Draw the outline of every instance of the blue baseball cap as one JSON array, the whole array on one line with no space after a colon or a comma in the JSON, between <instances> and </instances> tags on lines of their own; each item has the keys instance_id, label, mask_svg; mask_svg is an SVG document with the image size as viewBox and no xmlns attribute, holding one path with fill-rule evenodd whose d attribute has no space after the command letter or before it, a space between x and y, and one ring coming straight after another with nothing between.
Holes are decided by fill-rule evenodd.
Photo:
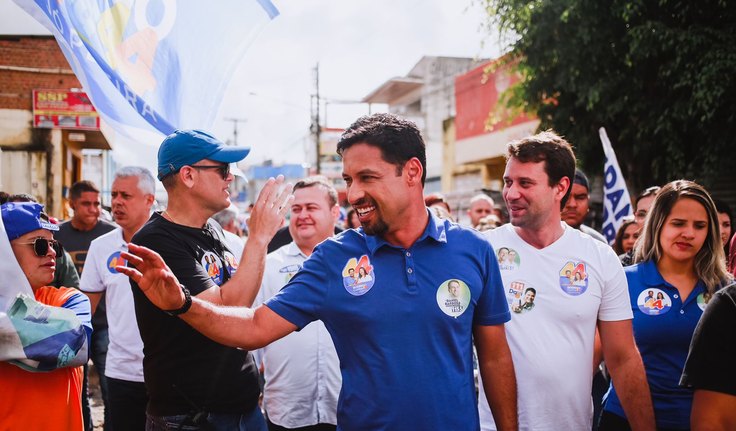
<instances>
[{"instance_id":1,"label":"blue baseball cap","mask_svg":"<svg viewBox=\"0 0 736 431\"><path fill-rule=\"evenodd\" d=\"M584 172L579 169L576 169L574 177L573 184L578 184L584 186L588 191L589 189L589 181L587 177Z\"/></svg>"},{"instance_id":2,"label":"blue baseball cap","mask_svg":"<svg viewBox=\"0 0 736 431\"><path fill-rule=\"evenodd\" d=\"M58 231L59 227L49 221L48 217L43 211L43 205L33 202L13 202L3 204L0 208L3 223L9 240L12 241L29 232L40 229L45 229L51 231Z\"/></svg>"},{"instance_id":3,"label":"blue baseball cap","mask_svg":"<svg viewBox=\"0 0 736 431\"><path fill-rule=\"evenodd\" d=\"M214 137L202 131L196 130L176 130L164 139L158 151L158 179L161 180L165 177L180 170L183 166L190 165L204 159L208 159L224 163L234 163L244 159L251 150L247 147L227 146Z\"/></svg>"}]
</instances>

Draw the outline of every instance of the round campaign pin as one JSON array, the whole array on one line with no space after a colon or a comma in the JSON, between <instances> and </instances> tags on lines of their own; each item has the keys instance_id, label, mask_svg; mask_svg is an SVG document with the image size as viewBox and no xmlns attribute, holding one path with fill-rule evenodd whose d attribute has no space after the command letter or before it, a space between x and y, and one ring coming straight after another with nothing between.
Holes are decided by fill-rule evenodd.
<instances>
[{"instance_id":1,"label":"round campaign pin","mask_svg":"<svg viewBox=\"0 0 736 431\"><path fill-rule=\"evenodd\" d=\"M114 274L118 273L116 266L125 266L126 262L121 256L121 251L116 251L109 256L107 260L107 268L109 272Z\"/></svg>"},{"instance_id":2,"label":"round campaign pin","mask_svg":"<svg viewBox=\"0 0 736 431\"><path fill-rule=\"evenodd\" d=\"M342 272L343 284L348 293L354 296L361 296L368 292L374 285L376 276L373 265L370 264L370 260L365 255L359 260L352 257L344 267Z\"/></svg>"},{"instance_id":3,"label":"round campaign pin","mask_svg":"<svg viewBox=\"0 0 736 431\"><path fill-rule=\"evenodd\" d=\"M222 270L222 265L219 258L215 254L211 252L205 252L201 260L201 263L208 275L215 284L220 285L222 284L223 277Z\"/></svg>"},{"instance_id":4,"label":"round campaign pin","mask_svg":"<svg viewBox=\"0 0 736 431\"><path fill-rule=\"evenodd\" d=\"M510 310L514 313L521 314L528 312L534 309L537 296L537 290L524 280L518 280L510 283L507 292L507 298Z\"/></svg>"},{"instance_id":5,"label":"round campaign pin","mask_svg":"<svg viewBox=\"0 0 736 431\"><path fill-rule=\"evenodd\" d=\"M558 274L561 289L567 294L573 296L579 296L586 292L589 284L589 276L586 265L581 262L574 262L570 261L565 264Z\"/></svg>"},{"instance_id":6,"label":"round campaign pin","mask_svg":"<svg viewBox=\"0 0 736 431\"><path fill-rule=\"evenodd\" d=\"M471 297L470 290L464 281L457 279L449 279L442 283L437 290L436 299L439 307L442 312L451 317L457 317L461 315L467 310Z\"/></svg>"},{"instance_id":7,"label":"round campaign pin","mask_svg":"<svg viewBox=\"0 0 736 431\"><path fill-rule=\"evenodd\" d=\"M667 293L660 289L654 288L643 289L637 299L637 305L640 311L646 315L655 316L662 315L668 312L672 306L672 302Z\"/></svg>"},{"instance_id":8,"label":"round campaign pin","mask_svg":"<svg viewBox=\"0 0 736 431\"><path fill-rule=\"evenodd\" d=\"M702 310L700 311L705 311L705 309L707 305L705 298L704 293L700 293L697 297L696 300L698 307Z\"/></svg>"},{"instance_id":9,"label":"round campaign pin","mask_svg":"<svg viewBox=\"0 0 736 431\"><path fill-rule=\"evenodd\" d=\"M518 253L515 249L506 247L499 247L496 253L499 269L503 271L508 271L517 269L520 265L521 259Z\"/></svg>"}]
</instances>

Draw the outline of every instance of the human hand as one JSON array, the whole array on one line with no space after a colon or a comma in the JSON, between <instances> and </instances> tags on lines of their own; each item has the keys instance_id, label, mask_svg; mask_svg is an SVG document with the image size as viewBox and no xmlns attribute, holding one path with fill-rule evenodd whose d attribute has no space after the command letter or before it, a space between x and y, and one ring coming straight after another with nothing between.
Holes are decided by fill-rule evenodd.
<instances>
[{"instance_id":1,"label":"human hand","mask_svg":"<svg viewBox=\"0 0 736 431\"><path fill-rule=\"evenodd\" d=\"M185 298L177 278L163 260L159 254L147 248L130 243L128 247L128 252L122 252L120 256L134 266L134 268L126 266L116 266L117 271L126 275L135 282L150 301L158 308L164 310L177 310L184 304Z\"/></svg>"},{"instance_id":2,"label":"human hand","mask_svg":"<svg viewBox=\"0 0 736 431\"><path fill-rule=\"evenodd\" d=\"M270 178L263 187L255 203L248 222L249 233L249 237L248 241L261 241L267 244L273 237L284 222L285 214L290 208L290 204L293 199L291 192L292 186L290 183L284 183L284 177L280 174L276 179Z\"/></svg>"}]
</instances>

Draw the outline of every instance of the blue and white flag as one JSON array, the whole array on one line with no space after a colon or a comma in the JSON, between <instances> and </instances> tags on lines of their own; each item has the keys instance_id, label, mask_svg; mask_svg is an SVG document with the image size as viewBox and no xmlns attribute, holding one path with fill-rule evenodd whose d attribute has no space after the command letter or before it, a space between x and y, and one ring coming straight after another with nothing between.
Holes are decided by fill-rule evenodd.
<instances>
[{"instance_id":1,"label":"blue and white flag","mask_svg":"<svg viewBox=\"0 0 736 431\"><path fill-rule=\"evenodd\" d=\"M614 243L615 236L625 217L632 214L631 199L614 151L604 128L600 127L599 133L606 159L604 169L604 196L603 233L610 245Z\"/></svg>"},{"instance_id":2,"label":"blue and white flag","mask_svg":"<svg viewBox=\"0 0 736 431\"><path fill-rule=\"evenodd\" d=\"M214 121L224 92L237 65L261 26L279 14L270 0L219 0L215 2L163 0L14 0L53 33L67 60L104 121L117 133L158 146L163 137L177 128L194 128L209 129Z\"/></svg>"}]
</instances>

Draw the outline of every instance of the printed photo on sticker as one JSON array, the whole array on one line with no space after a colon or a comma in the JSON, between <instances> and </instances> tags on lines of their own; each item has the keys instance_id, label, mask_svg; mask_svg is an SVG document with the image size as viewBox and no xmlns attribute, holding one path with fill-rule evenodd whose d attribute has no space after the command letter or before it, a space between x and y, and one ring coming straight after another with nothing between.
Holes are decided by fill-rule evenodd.
<instances>
[{"instance_id":1,"label":"printed photo on sticker","mask_svg":"<svg viewBox=\"0 0 736 431\"><path fill-rule=\"evenodd\" d=\"M667 293L660 289L654 288L648 288L641 292L637 299L637 305L641 312L647 315L654 316L665 314L671 309L672 302Z\"/></svg>"},{"instance_id":2,"label":"printed photo on sticker","mask_svg":"<svg viewBox=\"0 0 736 431\"><path fill-rule=\"evenodd\" d=\"M224 254L224 258L226 262L229 272L231 276L237 271L238 267L238 262L234 255L230 252L225 250Z\"/></svg>"},{"instance_id":3,"label":"printed photo on sticker","mask_svg":"<svg viewBox=\"0 0 736 431\"><path fill-rule=\"evenodd\" d=\"M436 296L437 302L440 310L450 317L457 317L463 314L468 307L470 300L470 290L466 283L458 279L449 279L442 283L438 288Z\"/></svg>"},{"instance_id":4,"label":"printed photo on sticker","mask_svg":"<svg viewBox=\"0 0 736 431\"><path fill-rule=\"evenodd\" d=\"M581 262L577 262L568 261L559 272L560 288L567 294L573 296L578 296L582 294L587 290L589 282L585 264Z\"/></svg>"},{"instance_id":5,"label":"printed photo on sticker","mask_svg":"<svg viewBox=\"0 0 736 431\"><path fill-rule=\"evenodd\" d=\"M118 273L115 266L126 266L127 263L126 260L121 257L121 251L116 251L109 256L107 260L107 268L109 272L114 274Z\"/></svg>"},{"instance_id":6,"label":"printed photo on sticker","mask_svg":"<svg viewBox=\"0 0 736 431\"><path fill-rule=\"evenodd\" d=\"M214 253L210 252L205 252L200 262L204 268L208 275L215 284L220 285L222 284L223 277L222 270L222 264L220 260Z\"/></svg>"},{"instance_id":7,"label":"printed photo on sticker","mask_svg":"<svg viewBox=\"0 0 736 431\"><path fill-rule=\"evenodd\" d=\"M696 299L698 307L702 310L700 311L705 311L705 309L707 305L705 298L704 293L700 293L697 297Z\"/></svg>"},{"instance_id":8,"label":"printed photo on sticker","mask_svg":"<svg viewBox=\"0 0 736 431\"><path fill-rule=\"evenodd\" d=\"M375 285L375 275L373 268L367 255L363 255L360 259L353 258L349 259L342 272L343 284L348 293L355 296L360 296L368 292Z\"/></svg>"},{"instance_id":9,"label":"printed photo on sticker","mask_svg":"<svg viewBox=\"0 0 736 431\"><path fill-rule=\"evenodd\" d=\"M295 274L300 270L301 270L302 266L298 264L292 264L286 266L279 269L279 273L284 274L285 274L285 276L284 283L288 283Z\"/></svg>"},{"instance_id":10,"label":"printed photo on sticker","mask_svg":"<svg viewBox=\"0 0 736 431\"><path fill-rule=\"evenodd\" d=\"M520 263L520 258L517 251L514 249L506 247L502 247L497 250L497 259L499 266L499 270L513 270L519 267Z\"/></svg>"}]
</instances>

